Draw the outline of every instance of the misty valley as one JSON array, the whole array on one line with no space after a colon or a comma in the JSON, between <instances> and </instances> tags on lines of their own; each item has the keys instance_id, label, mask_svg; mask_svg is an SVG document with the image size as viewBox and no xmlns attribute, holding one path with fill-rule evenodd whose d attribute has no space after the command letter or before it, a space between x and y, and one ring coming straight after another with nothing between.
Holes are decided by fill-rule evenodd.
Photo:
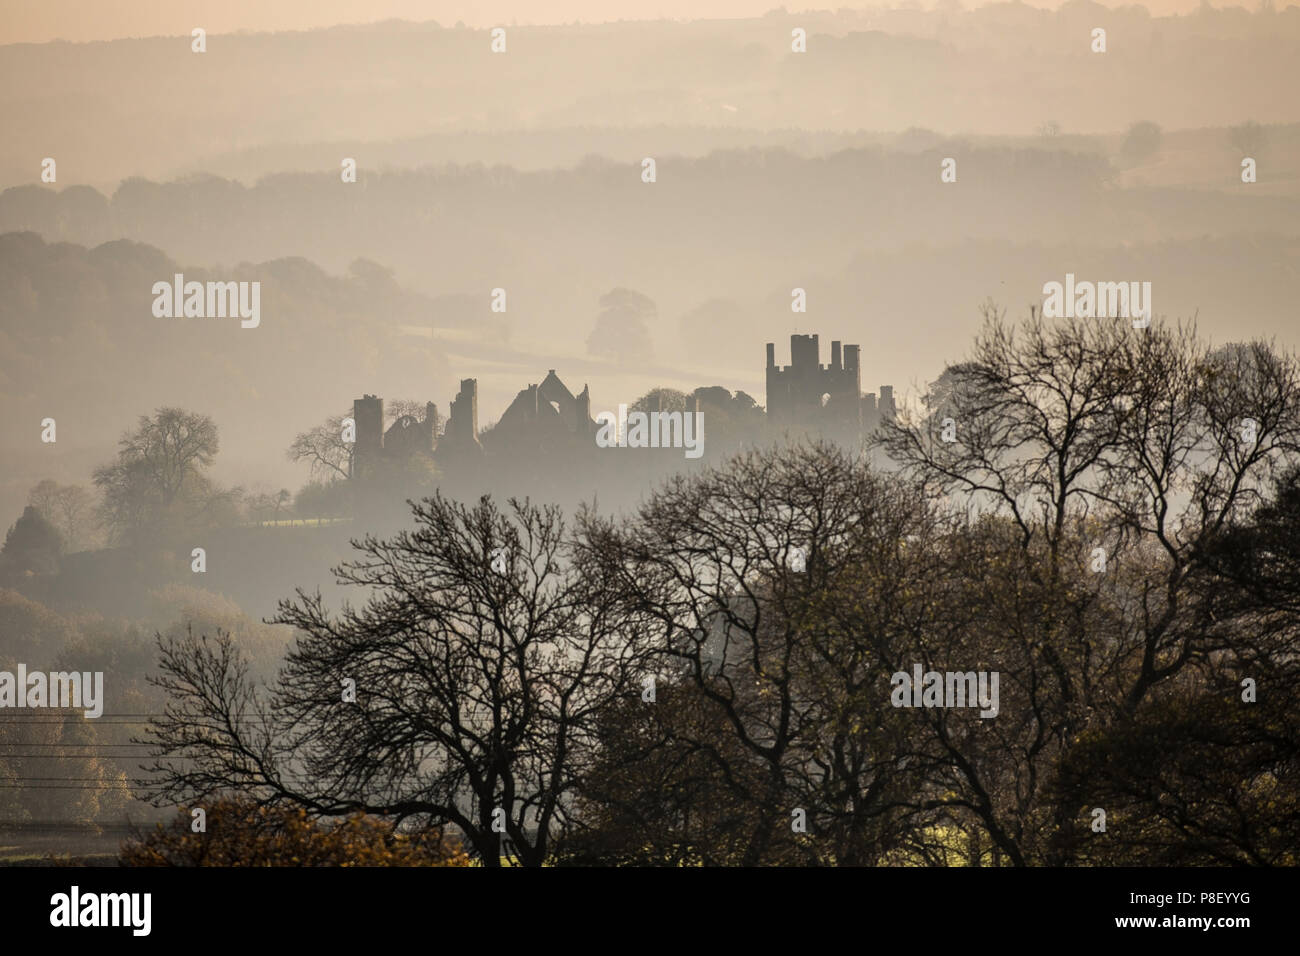
<instances>
[{"instance_id":1,"label":"misty valley","mask_svg":"<svg viewBox=\"0 0 1300 956\"><path fill-rule=\"evenodd\" d=\"M90 939L280 943L393 925L477 868L482 879L438 929L523 924L497 870L536 867L534 910L574 892L554 870L583 869L620 903L581 890L593 917L627 913L626 869L705 869L735 899L750 868L855 868L886 932L936 910L952 925L1068 926L1072 936L1156 927L1221 933L1278 926L1300 845L1300 346L1293 291L1300 254L1300 5L1217 6L1192 0L1109 7L1087 0L776 9L746 0L667 0L663 11L563 1L325 3L121 3L25 6L0 20L0 364L0 878L13 925ZM325 897L347 899L338 919L320 917Z\"/></svg>"}]
</instances>

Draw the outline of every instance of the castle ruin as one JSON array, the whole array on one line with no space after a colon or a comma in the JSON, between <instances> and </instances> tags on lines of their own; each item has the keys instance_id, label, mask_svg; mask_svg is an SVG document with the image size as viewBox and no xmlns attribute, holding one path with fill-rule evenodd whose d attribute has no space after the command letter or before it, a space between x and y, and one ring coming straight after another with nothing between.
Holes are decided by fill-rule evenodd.
<instances>
[{"instance_id":1,"label":"castle ruin","mask_svg":"<svg viewBox=\"0 0 1300 956\"><path fill-rule=\"evenodd\" d=\"M435 403L427 402L424 419L403 415L385 430L384 399L368 394L354 401L355 439L353 476L365 480L384 460L401 460L417 454L431 457L443 472L474 473L485 457L545 469L561 474L581 467L594 473L610 459L598 457L590 393L586 385L576 396L551 368L544 379L519 391L493 428L479 432L477 379L462 379L443 428ZM855 447L882 421L893 420L896 413L892 386L881 385L878 395L861 391L860 345L831 342L830 364L820 364L819 335L792 334L790 365L776 366L774 342L766 344L766 431L770 440L785 434L812 434ZM687 411L701 411L701 395L728 391L717 387L698 389L688 397ZM652 412L661 408L657 391L646 399ZM660 456L674 469L680 465L679 455ZM714 455L727 447L715 445Z\"/></svg>"},{"instance_id":2,"label":"castle ruin","mask_svg":"<svg viewBox=\"0 0 1300 956\"><path fill-rule=\"evenodd\" d=\"M766 344L766 407L769 429L774 432L810 432L854 446L883 421L893 421L896 415L892 386L881 385L878 402L876 394L861 392L860 345L843 345L839 339L831 342L830 364L820 364L819 335L792 334L790 338L791 364L783 367L776 365L775 343Z\"/></svg>"}]
</instances>

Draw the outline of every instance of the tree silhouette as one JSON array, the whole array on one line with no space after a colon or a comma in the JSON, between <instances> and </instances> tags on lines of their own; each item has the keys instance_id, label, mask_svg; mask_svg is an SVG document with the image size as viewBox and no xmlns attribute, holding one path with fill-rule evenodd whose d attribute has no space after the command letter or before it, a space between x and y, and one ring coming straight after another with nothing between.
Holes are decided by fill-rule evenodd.
<instances>
[{"instance_id":1,"label":"tree silhouette","mask_svg":"<svg viewBox=\"0 0 1300 956\"><path fill-rule=\"evenodd\" d=\"M244 793L267 805L296 805L323 817L359 812L456 827L484 865L498 866L503 856L531 866L541 865L568 827L572 783L590 754L590 737L596 718L630 688L637 653L606 583L610 571L574 553L558 510L514 501L502 512L486 498L472 508L437 497L411 505L416 527L385 541L370 537L354 544L359 557L335 570L340 582L369 590L367 604L330 616L317 593L282 602L277 620L301 631L276 685L262 694L227 636L160 639L163 675L157 684L171 695L166 717L153 724L147 740L155 749L153 795L159 802L186 802L228 792Z\"/></svg>"},{"instance_id":2,"label":"tree silhouette","mask_svg":"<svg viewBox=\"0 0 1300 956\"><path fill-rule=\"evenodd\" d=\"M209 416L166 406L151 416L141 416L136 430L124 434L116 461L95 470L94 481L103 493L102 517L113 541L136 541L188 528L210 525L228 517L239 490L222 491L215 486L203 471L213 463L219 447L217 426Z\"/></svg>"},{"instance_id":3,"label":"tree silhouette","mask_svg":"<svg viewBox=\"0 0 1300 956\"><path fill-rule=\"evenodd\" d=\"M631 289L617 288L601 296L600 309L595 326L587 339L587 349L591 354L611 356L622 362L645 361L653 356L653 347L649 329L657 317L657 308L648 297Z\"/></svg>"}]
</instances>

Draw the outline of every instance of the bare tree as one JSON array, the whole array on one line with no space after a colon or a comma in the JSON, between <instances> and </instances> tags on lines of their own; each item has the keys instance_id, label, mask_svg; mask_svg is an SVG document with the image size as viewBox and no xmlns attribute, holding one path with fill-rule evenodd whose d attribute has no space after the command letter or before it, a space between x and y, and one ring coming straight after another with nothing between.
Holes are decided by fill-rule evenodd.
<instances>
[{"instance_id":1,"label":"bare tree","mask_svg":"<svg viewBox=\"0 0 1300 956\"><path fill-rule=\"evenodd\" d=\"M364 607L346 606L336 618L324 608L319 594L282 602L277 620L302 631L275 686L263 692L254 687L228 638L162 641L162 687L171 697L166 717L153 724L148 740L155 748L153 795L160 802L184 802L228 791L240 791L268 804L295 804L324 817L358 812L456 826L484 865L497 866L504 855L530 866L541 865L568 827L573 780L590 756L595 719L630 690L637 648L611 595L608 570L573 555L559 511L513 501L503 513L486 498L472 508L438 497L412 505L417 528L383 541L370 537L354 544L360 556L336 570L340 581L371 591Z\"/></svg>"},{"instance_id":2,"label":"bare tree","mask_svg":"<svg viewBox=\"0 0 1300 956\"><path fill-rule=\"evenodd\" d=\"M1240 157L1252 157L1258 159L1265 147L1267 140L1266 128L1254 120L1249 120L1241 124L1231 127L1228 132L1228 142Z\"/></svg>"},{"instance_id":3,"label":"bare tree","mask_svg":"<svg viewBox=\"0 0 1300 956\"><path fill-rule=\"evenodd\" d=\"M94 471L94 481L103 493L102 515L104 524L114 539L132 538L166 529L224 520L239 491L217 489L202 471L213 463L219 447L217 426L209 416L172 407L159 408L153 416L141 416L137 429L122 436L117 460Z\"/></svg>"},{"instance_id":4,"label":"bare tree","mask_svg":"<svg viewBox=\"0 0 1300 956\"><path fill-rule=\"evenodd\" d=\"M324 423L297 435L287 451L288 458L295 463L305 462L310 466L312 478L346 479L352 477L355 442L348 439L345 423L351 420L351 411L328 418ZM427 411L426 403L410 399L398 399L385 403L384 427L389 427L400 418L408 416L422 421Z\"/></svg>"},{"instance_id":5,"label":"bare tree","mask_svg":"<svg viewBox=\"0 0 1300 956\"><path fill-rule=\"evenodd\" d=\"M643 361L651 357L653 350L653 340L650 330L657 320L657 308L652 300L635 290L620 287L603 294L599 301L600 309L595 325L586 340L589 354L608 355L620 361Z\"/></svg>"},{"instance_id":6,"label":"bare tree","mask_svg":"<svg viewBox=\"0 0 1300 956\"><path fill-rule=\"evenodd\" d=\"M53 524L63 537L67 551L72 552L92 549L99 543L96 525L96 503L90 491L82 485L61 485L51 479L44 479L29 491L28 504L34 507Z\"/></svg>"},{"instance_id":7,"label":"bare tree","mask_svg":"<svg viewBox=\"0 0 1300 956\"><path fill-rule=\"evenodd\" d=\"M330 417L325 423L297 435L287 451L290 461L308 463L313 477L326 476L345 479L351 477L355 442L345 440L345 419L351 417L350 413Z\"/></svg>"},{"instance_id":8,"label":"bare tree","mask_svg":"<svg viewBox=\"0 0 1300 956\"><path fill-rule=\"evenodd\" d=\"M735 843L739 854L726 862L748 865L777 862L878 863L898 843L884 832L896 832L908 779L895 765L898 744L889 704L889 646L901 627L904 590L919 596L905 541L926 534L928 509L912 490L872 474L866 465L827 444L752 452L697 475L676 477L656 492L627 527L588 516L583 539L601 563L619 569L618 593L655 627L660 672L667 679L687 682L689 693L675 693L701 712L697 719L665 714L656 725L669 744L710 760L728 818L749 828L739 837L690 834L692 841L716 855L719 844ZM879 598L871 609L862 608L863 595ZM807 836L791 824L800 814Z\"/></svg>"},{"instance_id":9,"label":"bare tree","mask_svg":"<svg viewBox=\"0 0 1300 956\"><path fill-rule=\"evenodd\" d=\"M996 539L987 534L972 539L1015 587L983 627L1010 675L1017 719L974 759L959 747L948 747L960 789L956 801L970 809L1014 862L1062 862L1038 834L1075 828L1077 808L1065 802L1044 806L1053 765L1076 735L1132 718L1157 688L1224 647L1224 630L1212 627L1205 599L1211 588L1206 557L1210 544L1260 502L1260 489L1295 449L1300 427L1300 392L1294 360L1258 343L1208 353L1191 327L1155 323L1145 331L1106 321L1045 322L1038 316L1012 329L994 312L951 393L953 431L945 438L935 421L906 413L882 431L881 443L896 462L938 495L1013 532L1008 544L989 552Z\"/></svg>"}]
</instances>

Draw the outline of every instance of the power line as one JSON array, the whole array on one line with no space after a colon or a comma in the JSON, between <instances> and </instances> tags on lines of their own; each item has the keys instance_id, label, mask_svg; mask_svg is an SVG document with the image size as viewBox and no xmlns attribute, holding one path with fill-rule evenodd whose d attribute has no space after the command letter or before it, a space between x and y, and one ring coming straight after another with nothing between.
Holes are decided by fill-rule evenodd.
<instances>
[{"instance_id":1,"label":"power line","mask_svg":"<svg viewBox=\"0 0 1300 956\"><path fill-rule=\"evenodd\" d=\"M22 777L21 781L36 781L73 782L82 782L99 783L103 782L101 778L80 778L58 777Z\"/></svg>"},{"instance_id":2,"label":"power line","mask_svg":"<svg viewBox=\"0 0 1300 956\"><path fill-rule=\"evenodd\" d=\"M21 790L27 792L33 792L67 790L85 791L89 790L120 789L117 784L102 784L98 786L81 785L75 786L49 785L30 786L21 784L0 784L0 790ZM122 789L127 789L126 785L122 785Z\"/></svg>"},{"instance_id":3,"label":"power line","mask_svg":"<svg viewBox=\"0 0 1300 956\"><path fill-rule=\"evenodd\" d=\"M118 759L143 758L154 756L148 753L93 753L54 754L50 753L6 753L0 754L0 759L87 759L98 758L118 760Z\"/></svg>"},{"instance_id":4,"label":"power line","mask_svg":"<svg viewBox=\"0 0 1300 956\"><path fill-rule=\"evenodd\" d=\"M132 821L122 822L113 821L98 823L87 823L71 821L0 821L0 832L7 830L42 829L61 829L85 831L108 830L125 830L142 825ZM153 825L145 822L146 827Z\"/></svg>"},{"instance_id":5,"label":"power line","mask_svg":"<svg viewBox=\"0 0 1300 956\"><path fill-rule=\"evenodd\" d=\"M64 718L58 718L47 713L27 715L19 714L0 714L0 720L12 720L36 723L40 722L61 723L66 723L68 719L74 719L78 715L74 712L69 714ZM95 718L83 717L88 721L92 720L96 723L103 723L114 718L140 718L131 722L141 722L149 720L172 719L188 719L183 715L159 714L122 714L114 713ZM240 718L240 720L255 721L270 720L274 718L266 716L251 715ZM79 708L70 708L75 711Z\"/></svg>"},{"instance_id":6,"label":"power line","mask_svg":"<svg viewBox=\"0 0 1300 956\"><path fill-rule=\"evenodd\" d=\"M75 714L65 718L50 717L45 715L37 717L27 717L20 715L0 715L0 721L22 724L40 724L63 725L75 721ZM141 725L151 721L144 719L116 719L121 715L105 715L99 718L82 718L88 723L92 721L96 725L114 724L131 725Z\"/></svg>"},{"instance_id":7,"label":"power line","mask_svg":"<svg viewBox=\"0 0 1300 956\"><path fill-rule=\"evenodd\" d=\"M137 748L153 746L148 744L124 743L104 743L82 744L67 742L42 743L31 741L24 741L22 742L0 742L0 747L26 747L100 749L131 747ZM1 752L0 756L6 756Z\"/></svg>"}]
</instances>

